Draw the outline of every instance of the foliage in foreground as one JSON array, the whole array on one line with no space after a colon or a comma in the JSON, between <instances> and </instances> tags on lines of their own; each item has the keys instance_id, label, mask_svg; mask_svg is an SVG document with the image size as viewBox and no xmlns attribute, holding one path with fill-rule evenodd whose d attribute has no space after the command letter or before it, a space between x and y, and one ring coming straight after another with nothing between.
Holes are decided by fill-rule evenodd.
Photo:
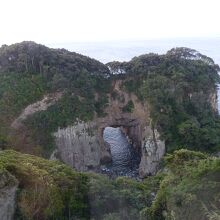
<instances>
[{"instance_id":1,"label":"foliage in foreground","mask_svg":"<svg viewBox=\"0 0 220 220\"><path fill-rule=\"evenodd\" d=\"M166 176L160 184L160 188L152 205L150 208L146 208L142 213L142 217L152 220L183 220L181 219L188 220L195 219L204 220L208 219L217 220L220 218L220 167L220 158L213 157L209 157L206 155L199 152L189 151L184 149L184 150L175 151L173 154L166 157L166 161L168 170Z\"/></svg>"},{"instance_id":2,"label":"foliage in foreground","mask_svg":"<svg viewBox=\"0 0 220 220\"><path fill-rule=\"evenodd\" d=\"M20 153L9 150L0 152L0 167L1 173L7 173L17 179L19 183L19 188L17 198L17 209L15 219L56 219L60 220L75 219L108 219L112 215L116 215L121 219L138 219L140 211L151 204L153 198L152 193L157 191L161 177L151 178L145 182L139 182L126 178L121 177L115 180L110 180L107 176L89 173L80 173L75 171L71 168L57 161L49 161L38 157Z\"/></svg>"},{"instance_id":3,"label":"foliage in foreground","mask_svg":"<svg viewBox=\"0 0 220 220\"><path fill-rule=\"evenodd\" d=\"M8 150L0 152L0 176L2 180L3 174L11 176L9 184L13 184L17 179L19 183L19 188L17 198L17 209L15 219L56 219L60 220L75 219L121 219L119 220L127 219L178 220L183 220L197 219L206 220L210 219L215 220L219 219L220 215L219 203L220 199L220 159L215 157L211 157L203 153L185 150L176 151L172 154L166 157L164 171L159 173L155 176L147 178L141 182L123 177L112 180L105 176L99 174L87 173L80 173L73 170L71 168L56 161L50 161L37 157Z\"/></svg>"}]
</instances>

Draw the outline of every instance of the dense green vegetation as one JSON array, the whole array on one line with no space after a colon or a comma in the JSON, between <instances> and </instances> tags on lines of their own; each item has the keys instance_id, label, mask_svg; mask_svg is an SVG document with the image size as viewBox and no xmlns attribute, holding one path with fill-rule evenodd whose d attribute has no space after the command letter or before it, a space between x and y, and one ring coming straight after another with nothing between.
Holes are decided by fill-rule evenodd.
<instances>
[{"instance_id":1,"label":"dense green vegetation","mask_svg":"<svg viewBox=\"0 0 220 220\"><path fill-rule=\"evenodd\" d=\"M126 178L121 177L115 180L111 180L107 177L101 175L88 173L80 173L76 172L71 168L59 162L50 161L37 157L12 151L4 151L0 153L0 175L6 172L15 177L19 183L19 188L17 202L17 209L15 219L60 219L89 219L108 219L112 216L118 217L115 219L138 219L140 210L151 204L153 198L151 193L157 191L161 177L150 178L145 182L139 182Z\"/></svg>"},{"instance_id":2,"label":"dense green vegetation","mask_svg":"<svg viewBox=\"0 0 220 220\"><path fill-rule=\"evenodd\" d=\"M220 159L202 153L185 150L179 150L170 155L165 158L165 166L164 171L159 173L155 176L146 178L143 182L136 181L125 177L119 177L115 180L111 180L107 177L99 174L85 173L80 173L73 170L71 168L56 161L50 161L37 157L8 150L0 153L0 177L3 178L3 175L8 177L8 185L13 185L17 178L18 184L17 207L15 219L39 219L99 219L103 220L112 219L148 219L157 220L174 219L179 220L186 219L212 219L217 220L220 216L219 208L220 190Z\"/></svg>"},{"instance_id":3,"label":"dense green vegetation","mask_svg":"<svg viewBox=\"0 0 220 220\"><path fill-rule=\"evenodd\" d=\"M11 151L6 151L1 153L0 158L0 168L6 170L16 177L19 182L18 203L17 211L15 219L43 219L59 217L59 219L67 219L68 211L72 215L86 216L86 211L87 207L85 206L87 186L86 184L87 178L85 175L75 172L70 168L59 163L55 162L50 162L43 159L28 155L24 155ZM60 217L64 214L63 218Z\"/></svg>"},{"instance_id":4,"label":"dense green vegetation","mask_svg":"<svg viewBox=\"0 0 220 220\"><path fill-rule=\"evenodd\" d=\"M166 157L166 162L168 170L167 174L160 184L160 188L151 207L142 211L142 216L151 220L173 219L177 220L188 219L211 219L216 220L220 218L219 202L220 196L220 159L215 157L209 157L206 155L199 152L187 151L186 149L177 151L173 154Z\"/></svg>"},{"instance_id":5,"label":"dense green vegetation","mask_svg":"<svg viewBox=\"0 0 220 220\"><path fill-rule=\"evenodd\" d=\"M21 74L11 73L0 73L0 120L2 125L4 122L11 121L15 116L21 112L23 108L27 106L27 105L36 101L41 98L46 91L46 83L42 76L38 75Z\"/></svg>"},{"instance_id":6,"label":"dense green vegetation","mask_svg":"<svg viewBox=\"0 0 220 220\"><path fill-rule=\"evenodd\" d=\"M43 150L44 155L48 156L54 146L52 132L56 131L58 127L64 127L73 123L77 120L82 120L87 121L92 119L95 113L99 116L103 116L105 107L108 103L107 94L110 90L111 81L108 79L109 71L105 65L93 59L75 53L69 52L63 49L50 49L42 45L39 45L32 42L24 42L19 44L15 44L10 46L2 46L0 49L0 131L1 139L8 140L13 145L15 144L11 137L7 137L12 122L21 112L25 107L43 98L43 95L55 92L62 92L63 96L57 103L49 108L48 111L36 113L26 121L26 126L29 133L31 145L41 146ZM6 147L2 143L0 147Z\"/></svg>"},{"instance_id":7,"label":"dense green vegetation","mask_svg":"<svg viewBox=\"0 0 220 220\"><path fill-rule=\"evenodd\" d=\"M54 105L50 106L47 111L43 111L35 114L31 117L25 122L26 126L30 128L32 132L32 136L36 144L40 146L44 146L44 151L45 149L46 156L49 156L54 146L53 138L51 134L56 131L58 127L65 127L71 124L77 120L81 120L85 121L92 120L95 109L95 107L92 99L87 99L89 100L84 99L80 101L78 97L67 93Z\"/></svg>"},{"instance_id":8,"label":"dense green vegetation","mask_svg":"<svg viewBox=\"0 0 220 220\"><path fill-rule=\"evenodd\" d=\"M40 74L48 80L54 78L59 79L66 83L66 86L70 82L69 79L73 77L83 70L89 72L93 75L103 75L108 76L109 74L108 68L104 65L96 60L73 52L70 52L64 49L52 49L42 45L29 41L24 42L15 44L9 46L3 45L0 49L0 72L5 73L9 72L22 73Z\"/></svg>"},{"instance_id":9,"label":"dense green vegetation","mask_svg":"<svg viewBox=\"0 0 220 220\"><path fill-rule=\"evenodd\" d=\"M182 147L195 150L210 151L220 150L220 119L216 111L213 107L214 103L210 103L216 95L216 85L219 81L218 71L219 67L209 58L193 50L186 48L178 48L168 51L166 55L147 54L133 59L127 63L111 63L107 64L115 68L114 69L120 68L124 70L129 77L124 83L124 88L129 92L133 92L138 96L140 100L147 100L150 105L150 113L152 121L154 127L157 127L162 135L162 138L166 140L166 145L169 152ZM117 77L124 77L124 74Z\"/></svg>"}]
</instances>

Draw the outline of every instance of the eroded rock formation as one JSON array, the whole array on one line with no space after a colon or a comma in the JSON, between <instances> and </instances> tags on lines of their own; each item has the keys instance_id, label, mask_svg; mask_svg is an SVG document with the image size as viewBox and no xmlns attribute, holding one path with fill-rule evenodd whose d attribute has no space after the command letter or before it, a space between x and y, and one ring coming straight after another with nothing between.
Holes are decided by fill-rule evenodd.
<instances>
[{"instance_id":1,"label":"eroded rock formation","mask_svg":"<svg viewBox=\"0 0 220 220\"><path fill-rule=\"evenodd\" d=\"M124 131L131 141L134 148L141 156L141 161L139 171L141 177L156 173L160 161L165 152L165 146L164 142L160 140L158 131L151 129L149 114L147 103L141 103L135 95L127 93L120 89L121 85L121 81L115 81L114 89L119 98L115 99L109 96L109 106L105 109L106 117L101 118L97 117L91 122L79 122L72 126L62 129L60 129L54 134L58 151L58 155L62 161L79 170L86 171L84 170L98 169L101 164L105 164L111 161L111 156L110 149L107 143L104 142L103 137L103 132L106 127L122 127ZM134 108L132 112L123 112L122 109L130 100L134 103Z\"/></svg>"}]
</instances>

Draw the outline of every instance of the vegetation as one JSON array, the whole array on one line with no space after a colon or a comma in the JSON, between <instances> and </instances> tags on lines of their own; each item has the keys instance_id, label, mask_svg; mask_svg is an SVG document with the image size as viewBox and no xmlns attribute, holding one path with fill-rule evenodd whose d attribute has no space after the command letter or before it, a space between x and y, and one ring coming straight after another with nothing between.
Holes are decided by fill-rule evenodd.
<instances>
[{"instance_id":1,"label":"vegetation","mask_svg":"<svg viewBox=\"0 0 220 220\"><path fill-rule=\"evenodd\" d=\"M169 152L179 148L178 146L194 150L199 150L212 152L220 149L220 136L218 135L220 131L220 118L213 106L211 99L216 96L216 85L219 81L218 71L219 67L215 65L212 59L200 54L193 50L186 48L178 48L168 51L166 55L149 54L134 58L130 62L120 64L120 68L124 69L129 77L124 82L124 88L129 92L135 93L141 101L146 100L150 105L150 114L154 128L157 127L162 135L162 138L166 140L166 145ZM110 63L109 66L114 65Z\"/></svg>"},{"instance_id":2,"label":"vegetation","mask_svg":"<svg viewBox=\"0 0 220 220\"><path fill-rule=\"evenodd\" d=\"M27 105L36 101L42 97L46 91L47 89L45 80L39 75L35 75L21 74L20 75L13 73L9 73L5 74L1 73L0 76L0 119L1 125L6 124L8 123L6 122L11 122L15 116L21 112Z\"/></svg>"},{"instance_id":3,"label":"vegetation","mask_svg":"<svg viewBox=\"0 0 220 220\"><path fill-rule=\"evenodd\" d=\"M80 173L61 163L56 161L49 161L38 157L7 150L0 153L0 173L2 179L4 174L8 180L7 184L12 186L18 182L17 208L15 219L78 219L150 219L154 220L173 219L179 220L186 219L219 219L220 215L219 209L220 189L220 159L198 152L183 150L176 151L165 158L165 167L164 171L141 182L124 177L119 177L115 180L111 180L107 177L99 174L85 173Z\"/></svg>"},{"instance_id":4,"label":"vegetation","mask_svg":"<svg viewBox=\"0 0 220 220\"><path fill-rule=\"evenodd\" d=\"M212 219L216 220L220 218L219 204L220 194L220 159L215 157L209 157L206 155L199 152L187 151L189 150L182 150L176 151L171 155L167 155L166 160L167 167L169 171L161 183L160 188L154 201L151 207L142 211L142 217L145 218L154 220L171 219L181 220L182 219Z\"/></svg>"},{"instance_id":5,"label":"vegetation","mask_svg":"<svg viewBox=\"0 0 220 220\"><path fill-rule=\"evenodd\" d=\"M12 140L16 135L16 131L12 131L10 125L21 113L25 107L41 99L47 94L58 92L62 92L62 97L45 111L38 112L27 118L24 123L25 127L20 133L27 132L28 141L44 150L43 154L48 157L53 149L54 145L52 135L59 127L64 128L78 120L91 121L95 115L101 117L105 116L105 108L108 104L108 98L111 93L112 98L124 103L123 112L132 112L135 104L131 101L126 102L116 91L111 92L111 82L118 79L122 80L122 88L128 92L136 94L140 101L148 103L152 125L158 129L162 137L166 142L166 146L169 153L165 159L163 169L155 176L149 177L142 181L138 181L122 177L113 180L100 174L80 173L57 161L50 161L37 157L10 150L4 150L0 152L0 180L1 187L18 184L17 205L15 220L32 220L56 219L60 220L79 219L98 219L102 220L119 219L150 219L154 220L173 219L177 220L186 219L219 219L220 183L220 159L209 155L210 152L219 151L220 147L220 119L211 101L215 99L216 91L216 84L220 82L218 74L219 68L211 59L193 50L186 48L176 48L169 51L165 55L149 54L133 58L130 62L113 62L105 65L93 59L61 49L55 50L30 42L25 42L9 46L1 46L0 51L0 149L10 148L17 142ZM26 139L20 146L25 149Z\"/></svg>"},{"instance_id":6,"label":"vegetation","mask_svg":"<svg viewBox=\"0 0 220 220\"><path fill-rule=\"evenodd\" d=\"M129 102L128 100L128 102L122 109L123 112L133 112L134 108L134 105L131 99Z\"/></svg>"},{"instance_id":7,"label":"vegetation","mask_svg":"<svg viewBox=\"0 0 220 220\"><path fill-rule=\"evenodd\" d=\"M63 92L63 97L46 111L37 113L27 119L26 124L27 130L31 139L30 145L40 146L44 155L48 156L51 152L54 146L52 132L56 131L58 127L65 127L72 124L79 119L86 121L91 120L96 112L100 116L104 116L104 110L108 102L107 94L110 90L111 81L108 79L109 71L105 65L93 59L75 53L69 52L63 49L50 49L42 45L39 45L32 42L24 42L8 46L3 46L0 49L0 134L6 140L9 133L11 123L21 112L25 107L43 98L45 94L57 92ZM9 138L12 145L15 145L13 138Z\"/></svg>"},{"instance_id":8,"label":"vegetation","mask_svg":"<svg viewBox=\"0 0 220 220\"><path fill-rule=\"evenodd\" d=\"M109 178L102 175L87 173L78 173L71 168L56 161L50 161L37 157L8 150L0 153L0 171L6 172L13 177L13 183L15 177L19 183L19 188L17 202L17 209L15 219L60 219L100 219L106 219L108 217L117 215L119 219L138 219L140 210L151 204L153 191L157 191L161 177L150 178L145 182L139 182L123 177L111 181Z\"/></svg>"},{"instance_id":9,"label":"vegetation","mask_svg":"<svg viewBox=\"0 0 220 220\"><path fill-rule=\"evenodd\" d=\"M146 100L150 105L150 114L153 126L157 127L166 143L168 151L174 151L179 146L190 149L213 152L220 148L220 121L210 101L215 96L216 85L219 81L218 71L219 67L209 58L193 50L186 48L178 48L170 50L165 55L149 54L133 58L130 62L114 62L107 64L111 71L104 65L97 61L84 56L61 49L57 50L30 42L1 47L0 52L0 131L1 139L8 140L10 125L26 106L42 98L45 94L62 91L63 97L46 111L37 113L27 119L25 123L31 139L32 145L40 146L44 151L44 155L49 155L54 146L52 134L59 127L65 127L80 119L86 121L91 120L95 114L101 117L105 116L105 108L108 104L108 95L111 91L111 81L123 78L123 87L127 92L135 93L142 102ZM134 107L133 101L129 101L121 111L126 112L132 112ZM116 98L117 94L112 93L112 97ZM114 76L110 73L119 73ZM11 140L13 146L15 141Z\"/></svg>"},{"instance_id":10,"label":"vegetation","mask_svg":"<svg viewBox=\"0 0 220 220\"><path fill-rule=\"evenodd\" d=\"M18 153L14 151L3 151L0 156L0 167L9 172L19 181L19 189L17 202L18 206L17 213L15 219L52 219L57 218L66 220L68 215L73 215L86 217L87 212L86 211L87 207L85 206L87 187L87 178L85 175L75 172L70 168L57 162L48 161L43 159L28 155Z\"/></svg>"},{"instance_id":11,"label":"vegetation","mask_svg":"<svg viewBox=\"0 0 220 220\"><path fill-rule=\"evenodd\" d=\"M64 49L51 49L45 46L29 41L24 42L15 44L9 46L3 45L0 49L0 65L1 67L0 72L5 73L12 72L19 73L23 73L40 74L48 80L54 78L63 78L66 83L68 83L70 78L76 76L79 72L83 70L89 72L93 75L101 75L108 76L109 74L108 68L104 65L96 60L73 52L70 52Z\"/></svg>"}]
</instances>

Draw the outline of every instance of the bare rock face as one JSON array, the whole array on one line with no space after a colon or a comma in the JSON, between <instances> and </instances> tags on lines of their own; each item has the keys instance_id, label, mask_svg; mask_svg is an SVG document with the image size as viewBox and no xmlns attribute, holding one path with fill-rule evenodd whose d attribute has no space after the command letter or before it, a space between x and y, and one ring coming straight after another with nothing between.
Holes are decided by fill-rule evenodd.
<instances>
[{"instance_id":1,"label":"bare rock face","mask_svg":"<svg viewBox=\"0 0 220 220\"><path fill-rule=\"evenodd\" d=\"M210 92L205 93L200 91L201 92L196 92L188 94L189 98L192 100L197 101L200 96L204 98L205 97L207 102L209 102L211 106L213 111L216 112L218 112L218 99L219 99L217 90L213 90Z\"/></svg>"},{"instance_id":2,"label":"bare rock face","mask_svg":"<svg viewBox=\"0 0 220 220\"><path fill-rule=\"evenodd\" d=\"M16 193L18 185L18 183L16 179L7 172L5 171L0 171L0 219L3 220L12 220L13 218L15 209Z\"/></svg>"},{"instance_id":3,"label":"bare rock face","mask_svg":"<svg viewBox=\"0 0 220 220\"><path fill-rule=\"evenodd\" d=\"M149 126L144 129L144 137L142 141L142 155L140 164L139 169L139 174L141 178L145 177L149 175L154 175L158 169L159 163L162 157L164 156L165 152L165 145L164 141L161 141L157 130L151 129Z\"/></svg>"},{"instance_id":4,"label":"bare rock face","mask_svg":"<svg viewBox=\"0 0 220 220\"><path fill-rule=\"evenodd\" d=\"M216 92L212 92L214 93L211 93L209 99L213 110L216 112L218 111L218 96Z\"/></svg>"},{"instance_id":5,"label":"bare rock face","mask_svg":"<svg viewBox=\"0 0 220 220\"><path fill-rule=\"evenodd\" d=\"M110 152L109 151L108 146L103 143L101 143L98 137L96 124L93 122L88 123L80 122L64 129L60 129L54 134L56 142L58 152L58 156L62 161L78 170L83 171L96 168L100 166L100 161L103 160L106 162L111 160Z\"/></svg>"}]
</instances>

